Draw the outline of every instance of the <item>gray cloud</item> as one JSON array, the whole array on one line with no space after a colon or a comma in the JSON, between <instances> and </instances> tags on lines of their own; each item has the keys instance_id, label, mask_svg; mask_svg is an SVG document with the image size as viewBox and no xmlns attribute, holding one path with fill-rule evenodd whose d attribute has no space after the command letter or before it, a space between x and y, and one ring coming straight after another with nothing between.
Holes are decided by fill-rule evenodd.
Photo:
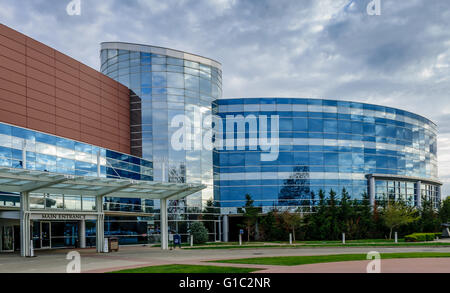
<instances>
[{"instance_id":1,"label":"gray cloud","mask_svg":"<svg viewBox=\"0 0 450 293\"><path fill-rule=\"evenodd\" d=\"M368 16L365 11L368 0L193 0L137 0L133 1L113 0L82 0L82 16L68 16L64 11L69 0L0 0L0 21L57 49L95 68L99 68L98 50L100 41L125 41L151 44L184 50L218 60L223 64L224 96L230 97L261 96L289 96L353 100L399 107L428 117L440 126L439 150L441 178L446 182L443 193L450 194L450 154L450 109L450 105L447 101L450 87L450 2L446 0L410 0L406 1L382 0L382 16Z\"/></svg>"}]
</instances>

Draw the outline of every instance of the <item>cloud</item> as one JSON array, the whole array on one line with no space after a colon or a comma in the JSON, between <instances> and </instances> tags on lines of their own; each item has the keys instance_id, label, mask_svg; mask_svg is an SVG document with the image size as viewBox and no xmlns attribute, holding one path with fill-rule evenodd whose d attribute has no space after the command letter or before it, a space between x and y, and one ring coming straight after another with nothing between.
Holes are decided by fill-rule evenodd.
<instances>
[{"instance_id":1,"label":"cloud","mask_svg":"<svg viewBox=\"0 0 450 293\"><path fill-rule=\"evenodd\" d=\"M98 50L100 41L125 41L151 44L183 50L215 59L223 63L224 97L264 96L288 96L353 100L387 105L411 111L430 118L440 126L441 133L439 138L440 176L446 183L443 193L450 194L450 159L447 154L450 149L450 105L447 101L450 90L450 2L446 0L410 0L406 1L382 0L382 16L368 16L365 9L370 0L260 0L256 1L234 0L169 0L165 1L147 0L124 1L116 0L82 0L82 16L68 16L64 11L69 0L0 0L0 21L57 49L95 68L99 68Z\"/></svg>"}]
</instances>

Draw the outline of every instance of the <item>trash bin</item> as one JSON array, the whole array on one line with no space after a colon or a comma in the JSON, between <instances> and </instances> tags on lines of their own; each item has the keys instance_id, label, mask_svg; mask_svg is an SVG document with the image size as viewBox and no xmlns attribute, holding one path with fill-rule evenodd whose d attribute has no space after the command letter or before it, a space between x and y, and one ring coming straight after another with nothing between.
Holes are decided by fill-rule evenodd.
<instances>
[{"instance_id":1,"label":"trash bin","mask_svg":"<svg viewBox=\"0 0 450 293\"><path fill-rule=\"evenodd\" d=\"M116 253L119 249L119 239L115 237L109 237L108 240L108 248L109 252L114 251L116 251Z\"/></svg>"},{"instance_id":2,"label":"trash bin","mask_svg":"<svg viewBox=\"0 0 450 293\"><path fill-rule=\"evenodd\" d=\"M181 235L177 234L176 233L173 237L173 246L175 249L178 245L180 249L181 247Z\"/></svg>"}]
</instances>

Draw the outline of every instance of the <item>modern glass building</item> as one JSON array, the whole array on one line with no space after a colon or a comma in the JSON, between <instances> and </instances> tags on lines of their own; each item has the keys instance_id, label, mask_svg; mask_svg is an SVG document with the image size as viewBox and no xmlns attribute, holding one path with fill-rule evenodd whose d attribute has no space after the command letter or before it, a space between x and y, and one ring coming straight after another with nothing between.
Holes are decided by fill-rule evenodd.
<instances>
[{"instance_id":1,"label":"modern glass building","mask_svg":"<svg viewBox=\"0 0 450 293\"><path fill-rule=\"evenodd\" d=\"M195 219L207 201L213 199L213 183L212 150L205 149L201 143L203 135L211 130L211 123L205 123L204 118L211 114L212 101L222 97L222 75L220 63L210 59L175 50L152 46L124 43L102 43L101 50L101 72L127 86L131 91L131 154L153 161L154 167L154 179L160 181L196 183L201 183L207 186L202 192L187 197L186 202L174 203L174 214L171 219L182 221L189 219ZM173 118L184 114L192 123L191 133L186 133L189 146L177 150L170 141L174 134L180 128L178 124L173 125ZM174 230L177 223L172 221ZM185 203L189 208L183 210Z\"/></svg>"},{"instance_id":2,"label":"modern glass building","mask_svg":"<svg viewBox=\"0 0 450 293\"><path fill-rule=\"evenodd\" d=\"M292 98L256 98L222 99L222 65L211 59L167 48L110 41L101 45L101 73L49 47L0 24L0 54L4 60L0 65L3 73L0 77L0 251L21 250L23 257L31 254L31 239L35 248L96 246L98 252L103 252L104 235L118 237L121 244L132 244L161 242L162 249L167 249L169 231L177 231L186 243L190 221L203 221L210 235L209 240L227 240L229 231L228 214L238 215L245 204L245 195L249 193L263 212L276 208L295 210L300 207L306 210L317 203L319 190L340 192L344 187L355 200L367 193L372 204L386 199L407 201L410 205L421 206L424 199L430 200L436 208L441 198L437 167L437 127L433 122L419 115L395 108L345 101Z\"/></svg>"},{"instance_id":3,"label":"modern glass building","mask_svg":"<svg viewBox=\"0 0 450 293\"><path fill-rule=\"evenodd\" d=\"M230 126L225 123L227 117L247 117L245 132L246 141L245 148L223 149L214 151L214 175L215 199L220 205L222 214L234 213L245 204L245 194L250 194L255 201L255 205L267 210L275 206L295 209L300 206L307 207L315 204L320 190L328 192L332 189L339 195L344 187L353 198L361 199L364 194L370 194L371 200L402 199L413 205L420 205L423 197L430 199L436 206L440 201L440 184L438 180L437 157L437 127L433 122L419 115L398 109L376 105L345 101L291 98L241 98L239 99L222 99L214 101L213 112L223 119L224 137L231 132L237 140L239 126ZM252 134L248 129L253 121L258 124L259 136L261 128L260 116L267 116L267 129L278 125L279 148L276 160L261 161L261 154L266 152L259 147L252 149L248 139Z\"/></svg>"}]
</instances>

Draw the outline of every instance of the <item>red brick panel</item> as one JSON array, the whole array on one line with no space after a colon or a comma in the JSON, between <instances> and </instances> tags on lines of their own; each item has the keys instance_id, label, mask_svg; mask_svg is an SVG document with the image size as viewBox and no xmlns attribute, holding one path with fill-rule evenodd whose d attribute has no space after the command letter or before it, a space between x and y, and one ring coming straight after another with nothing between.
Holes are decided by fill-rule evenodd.
<instances>
[{"instance_id":1,"label":"red brick panel","mask_svg":"<svg viewBox=\"0 0 450 293\"><path fill-rule=\"evenodd\" d=\"M93 69L55 50L16 31L0 24L0 122L7 123L72 139L130 154L129 99L128 88Z\"/></svg>"}]
</instances>

